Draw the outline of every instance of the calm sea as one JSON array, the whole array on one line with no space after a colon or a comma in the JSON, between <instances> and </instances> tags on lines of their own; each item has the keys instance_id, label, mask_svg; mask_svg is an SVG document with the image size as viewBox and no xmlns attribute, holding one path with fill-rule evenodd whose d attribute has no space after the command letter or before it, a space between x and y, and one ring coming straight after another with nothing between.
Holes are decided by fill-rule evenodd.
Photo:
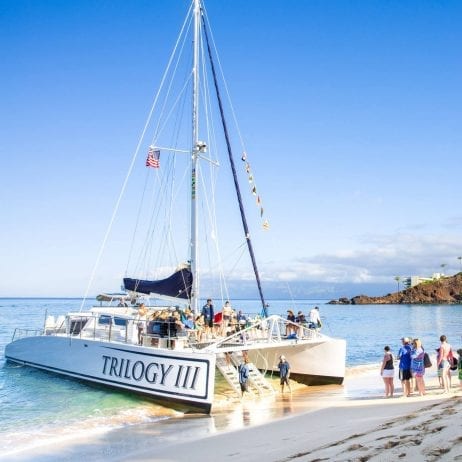
<instances>
[{"instance_id":1,"label":"calm sea","mask_svg":"<svg viewBox=\"0 0 462 462\"><path fill-rule=\"evenodd\" d=\"M86 431L95 432L134 424L153 423L176 416L177 412L163 408L141 398L96 387L29 368L6 364L4 357L4 347L11 339L15 327L40 328L43 324L46 313L56 315L79 310L82 301L77 299L0 299L0 455L7 453L13 448L36 443L58 437L63 438ZM461 327L462 323L462 306L427 306L377 305L347 306L327 305L323 300L302 300L296 301L279 300L270 302L270 313L285 315L288 308L307 312L315 305L320 307L324 333L331 336L345 338L347 342L347 368L376 364L381 360L384 346L389 345L396 353L402 336L419 337L427 349L433 351L439 344L439 336L444 333L455 349L462 347ZM243 300L235 303L235 307L249 313L260 312L259 302Z\"/></svg>"}]
</instances>

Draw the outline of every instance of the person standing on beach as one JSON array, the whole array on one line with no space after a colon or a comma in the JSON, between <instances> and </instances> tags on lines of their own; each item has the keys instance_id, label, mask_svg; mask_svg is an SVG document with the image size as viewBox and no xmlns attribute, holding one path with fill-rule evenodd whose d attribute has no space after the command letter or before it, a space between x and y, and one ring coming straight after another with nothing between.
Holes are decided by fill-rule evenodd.
<instances>
[{"instance_id":1,"label":"person standing on beach","mask_svg":"<svg viewBox=\"0 0 462 462\"><path fill-rule=\"evenodd\" d=\"M385 397L388 398L388 397L392 398L394 393L394 371L393 356L391 352L389 346L384 346L384 355L381 368L381 375L385 384Z\"/></svg>"},{"instance_id":2,"label":"person standing on beach","mask_svg":"<svg viewBox=\"0 0 462 462\"><path fill-rule=\"evenodd\" d=\"M450 368L452 364L450 364L450 358L452 361L452 357L451 344L447 343L447 339L445 335L440 335L440 349L437 360L437 367L439 371L441 368L441 374L442 382L444 390L443 393L449 393L450 389Z\"/></svg>"},{"instance_id":3,"label":"person standing on beach","mask_svg":"<svg viewBox=\"0 0 462 462\"><path fill-rule=\"evenodd\" d=\"M289 390L291 393L291 389L289 381L290 375L290 365L287 361L284 355L281 355L279 359L280 359L278 365L280 377L281 391L282 394L284 391L284 386L286 383Z\"/></svg>"},{"instance_id":4,"label":"person standing on beach","mask_svg":"<svg viewBox=\"0 0 462 462\"><path fill-rule=\"evenodd\" d=\"M402 341L402 345L398 353L399 365L399 377L401 381L404 396L409 397L411 393L411 351L410 341L408 337L404 337L400 340Z\"/></svg>"},{"instance_id":5,"label":"person standing on beach","mask_svg":"<svg viewBox=\"0 0 462 462\"><path fill-rule=\"evenodd\" d=\"M248 383L249 375L250 371L248 363L249 363L249 360L247 356L244 357L244 362L240 364L238 369L239 377L239 381L241 389L242 396L244 396L244 392L248 392Z\"/></svg>"},{"instance_id":6,"label":"person standing on beach","mask_svg":"<svg viewBox=\"0 0 462 462\"><path fill-rule=\"evenodd\" d=\"M414 339L413 344L413 348L411 354L411 371L416 381L416 385L420 396L425 395L425 389L424 376L425 372L424 361L424 350L421 343L420 339Z\"/></svg>"}]
</instances>

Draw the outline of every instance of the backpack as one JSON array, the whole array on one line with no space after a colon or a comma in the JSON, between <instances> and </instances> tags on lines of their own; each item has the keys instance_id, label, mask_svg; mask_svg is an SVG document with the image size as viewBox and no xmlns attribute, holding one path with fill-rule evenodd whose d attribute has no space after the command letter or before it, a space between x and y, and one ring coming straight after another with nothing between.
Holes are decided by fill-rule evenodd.
<instances>
[{"instance_id":1,"label":"backpack","mask_svg":"<svg viewBox=\"0 0 462 462\"><path fill-rule=\"evenodd\" d=\"M432 366L432 363L430 358L427 352L425 352L424 355L423 360L425 369L426 368L428 368Z\"/></svg>"},{"instance_id":2,"label":"backpack","mask_svg":"<svg viewBox=\"0 0 462 462\"><path fill-rule=\"evenodd\" d=\"M451 349L447 357L450 366L450 370L455 371L453 370L457 370L458 366L458 360L455 358Z\"/></svg>"}]
</instances>

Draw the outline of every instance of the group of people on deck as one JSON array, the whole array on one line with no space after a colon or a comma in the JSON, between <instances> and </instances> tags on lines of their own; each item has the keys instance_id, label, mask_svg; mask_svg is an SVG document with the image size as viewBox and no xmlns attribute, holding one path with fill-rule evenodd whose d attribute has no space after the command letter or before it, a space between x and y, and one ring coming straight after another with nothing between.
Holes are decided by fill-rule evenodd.
<instances>
[{"instance_id":1,"label":"group of people on deck","mask_svg":"<svg viewBox=\"0 0 462 462\"><path fill-rule=\"evenodd\" d=\"M414 389L421 396L426 395L425 383L424 379L425 373L425 369L431 367L431 359L424 349L421 340L417 338L411 340L408 336L401 339L402 344L398 352L399 366L399 378L402 384L403 396L410 397ZM462 349L457 350L458 359L455 355L445 335L440 335L440 346L436 350L436 365L439 384L444 393L449 393L451 386L451 371L457 367L461 390L462 388ZM389 346L385 346L380 372L385 385L385 397L390 398L394 396L394 358Z\"/></svg>"},{"instance_id":2,"label":"group of people on deck","mask_svg":"<svg viewBox=\"0 0 462 462\"><path fill-rule=\"evenodd\" d=\"M172 307L165 309L156 311L150 315L144 304L139 305L138 310L140 317L138 324L138 343L142 344L142 338L145 333L150 334L158 334L157 329L161 326L168 325L168 336L174 336L178 333L192 336L196 341L202 341L208 338L230 335L246 327L247 323L247 317L241 310L235 311L231 306L230 302L226 301L221 312L215 313L213 301L209 298L199 314L196 317L190 309L181 310L177 307Z\"/></svg>"},{"instance_id":3,"label":"group of people on deck","mask_svg":"<svg viewBox=\"0 0 462 462\"><path fill-rule=\"evenodd\" d=\"M205 333L210 336L228 336L246 327L248 319L246 315L240 310L237 311L233 309L230 302L226 301L223 306L221 312L215 314L214 306L211 299L207 299L206 303L202 308L201 313L198 317L198 319L202 318L205 328Z\"/></svg>"},{"instance_id":4,"label":"group of people on deck","mask_svg":"<svg viewBox=\"0 0 462 462\"><path fill-rule=\"evenodd\" d=\"M298 311L297 315L295 317L294 311L290 309L287 310L287 321L289 321L286 325L286 336L289 337L293 336L294 337L298 335L302 336L304 328L316 329L320 329L322 326L319 310L317 306L309 311L308 321L302 311Z\"/></svg>"}]
</instances>

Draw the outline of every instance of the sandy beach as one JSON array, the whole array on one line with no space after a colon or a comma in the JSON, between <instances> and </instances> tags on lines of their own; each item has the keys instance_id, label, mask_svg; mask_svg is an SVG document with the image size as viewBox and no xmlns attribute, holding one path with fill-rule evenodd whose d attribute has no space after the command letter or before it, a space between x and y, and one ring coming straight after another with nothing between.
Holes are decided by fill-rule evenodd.
<instances>
[{"instance_id":1,"label":"sandy beach","mask_svg":"<svg viewBox=\"0 0 462 462\"><path fill-rule=\"evenodd\" d=\"M397 380L398 389L395 398L385 399L382 395L381 380L374 367L366 373L358 374L351 371L343 387L334 387L326 391L323 387L308 396L298 389L293 393L280 394L270 403L248 397L237 404L235 409L217 413L214 417L187 416L177 419L169 419L159 425L150 424L127 427L97 434L90 432L79 434L75 438L58 441L0 457L0 460L23 461L71 461L78 460L153 461L180 461L197 462L206 460L247 461L263 460L276 462L291 461L389 461L393 460L446 461L462 460L462 425L460 415L462 408L462 392L454 376L451 394L442 394L433 370L427 376L427 395L403 397Z\"/></svg>"},{"instance_id":2,"label":"sandy beach","mask_svg":"<svg viewBox=\"0 0 462 462\"><path fill-rule=\"evenodd\" d=\"M290 461L373 461L413 460L417 461L462 460L462 427L459 413L462 405L462 395L447 397L430 392L428 396L408 399L381 400L375 399L351 402L331 407L230 434L222 434L205 440L186 443L150 454L143 452L136 454L136 460L177 461L199 461L204 459L204 455L213 453L215 460L237 461L241 460L252 461L266 460L275 462Z\"/></svg>"},{"instance_id":3,"label":"sandy beach","mask_svg":"<svg viewBox=\"0 0 462 462\"><path fill-rule=\"evenodd\" d=\"M81 435L0 457L2 461L72 461L76 460L155 461L180 461L197 462L206 460L247 461L370 461L412 460L425 461L462 460L462 425L460 415L462 408L462 392L454 376L451 394L443 394L434 373L426 374L427 394L423 396L402 397L399 381L395 381L397 392L394 398L386 399L382 397L382 386L376 370L372 369L365 374L350 373L343 387L323 388L307 395L298 389L293 393L280 394L269 403L249 397L237 404L236 409L220 412L212 417L185 416L178 419L169 419L159 424L136 425L106 432Z\"/></svg>"}]
</instances>

